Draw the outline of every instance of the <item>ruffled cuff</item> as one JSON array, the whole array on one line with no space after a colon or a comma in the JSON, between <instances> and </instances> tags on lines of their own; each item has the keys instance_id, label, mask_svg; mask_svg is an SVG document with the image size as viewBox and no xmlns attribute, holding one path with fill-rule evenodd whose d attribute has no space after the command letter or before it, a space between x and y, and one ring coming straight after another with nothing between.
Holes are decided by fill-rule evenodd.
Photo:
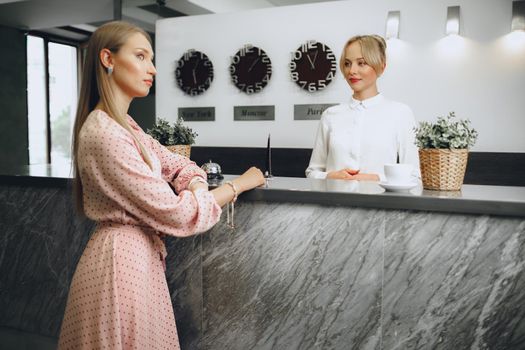
<instances>
[{"instance_id":1,"label":"ruffled cuff","mask_svg":"<svg viewBox=\"0 0 525 350\"><path fill-rule=\"evenodd\" d=\"M186 166L180 171L178 175L171 183L175 189L176 192L179 193L184 190L188 189L188 185L192 178L197 176L207 180L207 174L199 167L193 163Z\"/></svg>"}]
</instances>

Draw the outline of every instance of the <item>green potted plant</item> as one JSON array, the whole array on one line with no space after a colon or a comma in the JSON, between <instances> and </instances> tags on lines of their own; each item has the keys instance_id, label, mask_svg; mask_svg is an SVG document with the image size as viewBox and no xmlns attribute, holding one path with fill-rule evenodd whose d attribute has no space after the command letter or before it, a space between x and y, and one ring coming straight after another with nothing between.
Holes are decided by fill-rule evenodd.
<instances>
[{"instance_id":1,"label":"green potted plant","mask_svg":"<svg viewBox=\"0 0 525 350\"><path fill-rule=\"evenodd\" d=\"M183 120L180 116L172 126L167 120L159 117L153 128L147 130L147 133L169 149L171 151L180 154L189 158L191 153L191 145L195 143L195 138L199 135L189 127L183 124Z\"/></svg>"},{"instance_id":2,"label":"green potted plant","mask_svg":"<svg viewBox=\"0 0 525 350\"><path fill-rule=\"evenodd\" d=\"M419 150L420 165L423 185L424 189L439 190L460 190L463 183L468 157L468 149L474 145L477 139L478 132L470 126L470 120L456 119L455 112L450 112L448 116L444 117L438 117L437 122L433 123L424 121L419 123L415 130L416 145L418 146Z\"/></svg>"}]
</instances>

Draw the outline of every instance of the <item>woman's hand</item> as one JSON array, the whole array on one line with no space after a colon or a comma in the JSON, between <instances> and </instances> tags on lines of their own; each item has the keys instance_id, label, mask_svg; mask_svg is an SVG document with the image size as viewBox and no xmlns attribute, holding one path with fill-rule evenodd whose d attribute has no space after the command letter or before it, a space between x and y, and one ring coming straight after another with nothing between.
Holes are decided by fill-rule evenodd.
<instances>
[{"instance_id":1,"label":"woman's hand","mask_svg":"<svg viewBox=\"0 0 525 350\"><path fill-rule=\"evenodd\" d=\"M380 177L376 174L369 174L359 173L361 174L352 175L350 178L350 180L367 181L380 181Z\"/></svg>"},{"instance_id":2,"label":"woman's hand","mask_svg":"<svg viewBox=\"0 0 525 350\"><path fill-rule=\"evenodd\" d=\"M351 180L353 176L359 173L359 170L356 170L348 168L346 168L336 171L329 172L327 175L327 179L342 179Z\"/></svg>"},{"instance_id":3,"label":"woman's hand","mask_svg":"<svg viewBox=\"0 0 525 350\"><path fill-rule=\"evenodd\" d=\"M379 181L380 179L377 174L370 174L360 173L359 170L349 169L351 168L346 168L337 171L329 172L327 175L327 179L342 179L346 180L369 181Z\"/></svg>"},{"instance_id":4,"label":"woman's hand","mask_svg":"<svg viewBox=\"0 0 525 350\"><path fill-rule=\"evenodd\" d=\"M240 176L234 179L232 182L234 185L236 190L236 194L239 195L243 192L252 189L265 183L265 179L262 173L257 167L252 167ZM234 196L233 189L229 184L224 184L214 189L210 192L214 195L216 201L221 207L232 200L233 196Z\"/></svg>"},{"instance_id":5,"label":"woman's hand","mask_svg":"<svg viewBox=\"0 0 525 350\"><path fill-rule=\"evenodd\" d=\"M261 171L255 167L251 167L239 177L233 180L233 182L237 188L239 192L239 194L245 191L250 190L254 188L264 184L265 180L264 176Z\"/></svg>"}]
</instances>

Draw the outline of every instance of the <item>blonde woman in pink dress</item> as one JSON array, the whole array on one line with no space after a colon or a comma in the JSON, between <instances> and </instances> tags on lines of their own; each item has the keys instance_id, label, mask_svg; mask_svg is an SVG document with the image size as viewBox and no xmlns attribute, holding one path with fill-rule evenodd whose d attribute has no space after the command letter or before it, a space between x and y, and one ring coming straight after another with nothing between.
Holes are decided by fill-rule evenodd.
<instances>
[{"instance_id":1,"label":"blonde woman in pink dress","mask_svg":"<svg viewBox=\"0 0 525 350\"><path fill-rule=\"evenodd\" d=\"M125 22L111 22L100 27L89 39L74 132L74 159L77 201L81 212L98 223L79 262L71 284L59 340L59 349L180 349L174 315L165 275L166 250L161 237L167 235L183 237L206 231L219 221L222 207L243 192L265 183L260 169L252 168L231 182L208 192L205 173L189 159L172 153L144 132L126 112L133 98L147 96L157 70L152 63L153 53L150 37L141 29Z\"/></svg>"}]
</instances>

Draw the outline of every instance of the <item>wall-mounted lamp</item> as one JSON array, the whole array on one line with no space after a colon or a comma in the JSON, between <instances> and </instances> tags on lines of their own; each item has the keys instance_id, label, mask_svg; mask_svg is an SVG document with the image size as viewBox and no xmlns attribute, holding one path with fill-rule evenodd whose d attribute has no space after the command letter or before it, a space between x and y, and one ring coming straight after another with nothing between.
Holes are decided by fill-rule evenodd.
<instances>
[{"instance_id":1,"label":"wall-mounted lamp","mask_svg":"<svg viewBox=\"0 0 525 350\"><path fill-rule=\"evenodd\" d=\"M511 31L525 31L525 1L521 0L523 1L513 1L512 6L512 14Z\"/></svg>"},{"instance_id":2,"label":"wall-mounted lamp","mask_svg":"<svg viewBox=\"0 0 525 350\"><path fill-rule=\"evenodd\" d=\"M448 6L447 11L446 34L447 35L459 35L460 29L459 31L460 21L460 6Z\"/></svg>"},{"instance_id":3,"label":"wall-mounted lamp","mask_svg":"<svg viewBox=\"0 0 525 350\"><path fill-rule=\"evenodd\" d=\"M389 11L387 16L386 29L386 34L385 36L387 40L393 38L399 38L399 33L400 15L400 11Z\"/></svg>"}]
</instances>

